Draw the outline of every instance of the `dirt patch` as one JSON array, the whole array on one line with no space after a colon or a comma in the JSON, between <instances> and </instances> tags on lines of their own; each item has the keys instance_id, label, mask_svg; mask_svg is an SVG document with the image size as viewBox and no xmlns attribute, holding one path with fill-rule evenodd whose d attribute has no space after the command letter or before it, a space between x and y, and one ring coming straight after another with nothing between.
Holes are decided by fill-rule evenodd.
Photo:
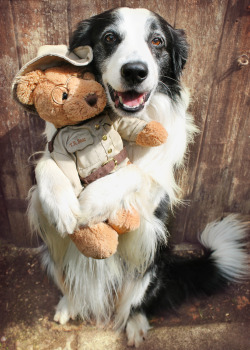
<instances>
[{"instance_id":1,"label":"dirt patch","mask_svg":"<svg viewBox=\"0 0 250 350\"><path fill-rule=\"evenodd\" d=\"M60 297L60 293L42 270L40 264L36 249L17 248L12 245L1 242L0 251L0 349L17 350L53 350L110 349L127 349L124 335L115 334L111 329L100 330L91 325L87 325L79 320L70 322L64 326L56 324L53 320L55 307ZM224 329L231 324L237 324L245 326L250 324L250 282L239 285L229 285L226 291L217 295L192 301L185 304L175 313L162 313L151 319L151 324L155 329L150 333L158 339L157 331L162 332L172 329L182 331L185 327L201 329L210 327L217 328L212 325L219 324L225 325ZM152 338L147 344L147 340L142 348L151 349L153 345ZM160 345L158 343L158 349L161 349ZM242 336L247 338L248 334Z\"/></svg>"}]
</instances>

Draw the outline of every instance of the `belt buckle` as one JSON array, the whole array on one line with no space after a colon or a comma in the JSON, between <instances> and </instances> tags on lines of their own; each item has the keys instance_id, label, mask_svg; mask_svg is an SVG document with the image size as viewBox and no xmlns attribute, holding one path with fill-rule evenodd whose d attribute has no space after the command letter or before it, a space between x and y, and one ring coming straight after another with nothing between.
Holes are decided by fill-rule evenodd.
<instances>
[{"instance_id":1,"label":"belt buckle","mask_svg":"<svg viewBox=\"0 0 250 350\"><path fill-rule=\"evenodd\" d=\"M115 166L114 167L115 170L118 164L117 160L115 158L111 158L109 159L102 164L102 166L104 166L109 163L109 162L114 161Z\"/></svg>"}]
</instances>

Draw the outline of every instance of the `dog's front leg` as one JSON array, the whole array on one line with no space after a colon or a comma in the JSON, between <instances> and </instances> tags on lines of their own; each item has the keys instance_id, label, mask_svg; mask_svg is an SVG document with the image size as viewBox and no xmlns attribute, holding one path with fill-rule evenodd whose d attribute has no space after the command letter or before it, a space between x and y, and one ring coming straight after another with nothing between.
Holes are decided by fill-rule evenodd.
<instances>
[{"instance_id":1,"label":"dog's front leg","mask_svg":"<svg viewBox=\"0 0 250 350\"><path fill-rule=\"evenodd\" d=\"M73 233L76 227L78 218L80 215L80 209L79 202L75 194L72 186L70 182L47 152L38 163L35 170L36 177L38 188L38 194L44 212L50 223L54 225L60 234L64 235L68 233Z\"/></svg>"},{"instance_id":2,"label":"dog's front leg","mask_svg":"<svg viewBox=\"0 0 250 350\"><path fill-rule=\"evenodd\" d=\"M114 212L124 207L128 207L134 204L135 197L132 195L142 191L143 185L145 181L149 181L139 168L133 165L129 165L114 173L106 176L94 182L86 187L82 192L79 198L81 209L81 217L79 223L82 225L90 225L98 222L107 220Z\"/></svg>"}]
</instances>

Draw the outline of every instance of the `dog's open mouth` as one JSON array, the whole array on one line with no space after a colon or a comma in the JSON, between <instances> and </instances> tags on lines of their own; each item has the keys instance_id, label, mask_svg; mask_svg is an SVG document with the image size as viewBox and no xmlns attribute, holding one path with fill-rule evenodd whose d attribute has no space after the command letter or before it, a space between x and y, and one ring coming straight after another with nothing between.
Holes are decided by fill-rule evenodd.
<instances>
[{"instance_id":1,"label":"dog's open mouth","mask_svg":"<svg viewBox=\"0 0 250 350\"><path fill-rule=\"evenodd\" d=\"M146 102L149 98L150 94L150 92L139 93L134 90L130 90L123 92L119 92L115 90L109 85L108 84L109 91L111 98L114 103L116 108L120 108L128 112L137 112L143 109Z\"/></svg>"}]
</instances>

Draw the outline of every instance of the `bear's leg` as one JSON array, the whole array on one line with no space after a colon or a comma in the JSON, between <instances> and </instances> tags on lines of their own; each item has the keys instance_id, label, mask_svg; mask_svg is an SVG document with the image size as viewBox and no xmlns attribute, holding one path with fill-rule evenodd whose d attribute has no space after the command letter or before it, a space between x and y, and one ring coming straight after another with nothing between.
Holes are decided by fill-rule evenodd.
<instances>
[{"instance_id":1,"label":"bear's leg","mask_svg":"<svg viewBox=\"0 0 250 350\"><path fill-rule=\"evenodd\" d=\"M118 236L117 232L106 223L101 222L97 224L85 227L81 227L73 232L75 233L69 235L69 236L75 244L81 253L87 257L98 259L104 259L109 257L115 253L117 248L118 242Z\"/></svg>"},{"instance_id":2,"label":"bear's leg","mask_svg":"<svg viewBox=\"0 0 250 350\"><path fill-rule=\"evenodd\" d=\"M130 209L132 210L127 210L123 209L119 210L114 218L108 220L108 224L119 234L121 234L132 231L136 230L140 225L140 216L136 209L134 208Z\"/></svg>"}]
</instances>

